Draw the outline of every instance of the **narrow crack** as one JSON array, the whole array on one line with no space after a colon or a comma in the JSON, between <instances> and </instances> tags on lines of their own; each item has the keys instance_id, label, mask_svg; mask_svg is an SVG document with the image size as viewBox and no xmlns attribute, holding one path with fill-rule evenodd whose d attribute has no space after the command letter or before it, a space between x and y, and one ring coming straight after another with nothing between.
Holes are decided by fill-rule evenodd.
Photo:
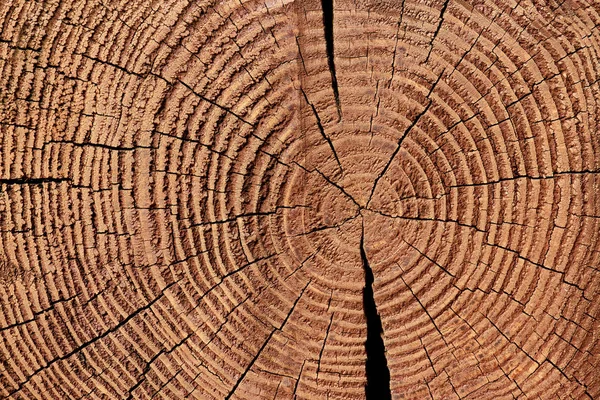
<instances>
[{"instance_id":1,"label":"narrow crack","mask_svg":"<svg viewBox=\"0 0 600 400\"><path fill-rule=\"evenodd\" d=\"M48 361L44 361L45 365L41 366L35 370L23 380L19 383L17 388L8 393L9 398L17 395L17 393L21 392L27 383L29 382L42 371L50 369L52 366L61 361L67 360L74 355L79 354L88 347L93 345L97 342L99 342L110 334L118 331L127 325L130 321L139 316L152 309L153 306L166 296L165 292L175 285L179 284L179 280L172 282L163 288L157 296L145 305L144 305L132 312L115 325L111 327L99 334L93 335L94 337L80 344L76 347L69 351Z\"/></svg>"},{"instance_id":2,"label":"narrow crack","mask_svg":"<svg viewBox=\"0 0 600 400\"><path fill-rule=\"evenodd\" d=\"M365 287L363 291L363 303L367 326L367 338L365 344L367 357L366 364L366 377L367 381L365 391L367 400L382 400L391 399L390 380L390 372L387 365L386 352L385 345L382 337L383 329L381 319L378 313L373 292L374 275L368 261L365 249L364 240L364 223L363 225L360 246L360 252L365 273Z\"/></svg>"},{"instance_id":3,"label":"narrow crack","mask_svg":"<svg viewBox=\"0 0 600 400\"><path fill-rule=\"evenodd\" d=\"M342 119L341 107L340 104L338 87L334 57L334 41L333 24L334 20L333 11L333 0L322 0L324 33L326 44L326 49L329 67L331 75L331 83L338 113L338 121Z\"/></svg>"},{"instance_id":4,"label":"narrow crack","mask_svg":"<svg viewBox=\"0 0 600 400\"><path fill-rule=\"evenodd\" d=\"M426 64L429 60L430 56L433 49L433 45L435 40L439 33L444 20L445 13L449 2L449 0L445 0L441 10L440 13L439 22L430 43L430 48L425 60Z\"/></svg>"},{"instance_id":5,"label":"narrow crack","mask_svg":"<svg viewBox=\"0 0 600 400\"><path fill-rule=\"evenodd\" d=\"M443 70L431 87L426 97L428 101L423 110L419 113L405 130L402 135L398 140L396 149L394 150L385 166L375 180L370 194L368 200L366 204L367 209L371 201L376 190L377 186L379 182L387 172L396 156L400 151L402 144L404 140L411 131L418 123L419 121L428 111L433 102L430 97L439 82L444 74L445 70Z\"/></svg>"},{"instance_id":6,"label":"narrow crack","mask_svg":"<svg viewBox=\"0 0 600 400\"><path fill-rule=\"evenodd\" d=\"M340 170L343 175L343 168L339 158L332 141L330 137L325 133L323 125L320 117L313 103L310 102L307 95L301 87L301 91L307 104L311 107L317 123L317 126L322 136L329 146L337 163Z\"/></svg>"},{"instance_id":7,"label":"narrow crack","mask_svg":"<svg viewBox=\"0 0 600 400\"><path fill-rule=\"evenodd\" d=\"M232 115L244 123L251 126L255 128L257 124L250 122L229 108L222 105L218 103L214 100L208 98L197 92L188 84L181 80L176 80L183 86L196 96L202 100L205 101L231 115ZM172 85L172 83L165 79L161 77L159 78Z\"/></svg>"},{"instance_id":8,"label":"narrow crack","mask_svg":"<svg viewBox=\"0 0 600 400\"><path fill-rule=\"evenodd\" d=\"M345 196L357 206L359 210L365 208L358 203L344 188L332 180L325 174L316 168L312 169L308 169L296 161L293 161L293 165L294 164L304 171L310 174L315 173L319 174L325 181L333 186L341 192Z\"/></svg>"},{"instance_id":9,"label":"narrow crack","mask_svg":"<svg viewBox=\"0 0 600 400\"><path fill-rule=\"evenodd\" d=\"M19 178L12 178L0 179L0 184L9 185L39 185L47 183L57 183L68 182L72 181L68 178L64 178L50 177L38 178L23 177Z\"/></svg>"},{"instance_id":10,"label":"narrow crack","mask_svg":"<svg viewBox=\"0 0 600 400\"><path fill-rule=\"evenodd\" d=\"M327 341L332 324L334 316L334 313L332 313L330 319L323 342L319 355L317 369L316 374L316 378L318 382L319 373L321 368L321 363L322 357Z\"/></svg>"},{"instance_id":11,"label":"narrow crack","mask_svg":"<svg viewBox=\"0 0 600 400\"><path fill-rule=\"evenodd\" d=\"M274 327L262 345L254 356L251 360L234 385L228 394L224 399L227 400L231 398L235 393L235 392L252 368L277 331L281 332L289 319L295 308L307 289L311 282L310 280L304 287L294 302L291 308L283 321L279 327Z\"/></svg>"},{"instance_id":12,"label":"narrow crack","mask_svg":"<svg viewBox=\"0 0 600 400\"><path fill-rule=\"evenodd\" d=\"M401 148L403 141L408 134L418 122L423 115L427 113L428 110L431 105L431 100L425 107L422 112L420 112L410 125L406 129L403 134L398 141L396 149L395 149L384 168L375 180L370 194L367 203L367 208L374 194L380 179L385 175L387 171L390 167L393 161L399 152Z\"/></svg>"},{"instance_id":13,"label":"narrow crack","mask_svg":"<svg viewBox=\"0 0 600 400\"><path fill-rule=\"evenodd\" d=\"M86 148L86 147L93 148L99 148L111 151L132 151L139 147L139 149L146 148L152 148L145 146L115 146L101 143L85 142L77 142L65 140L51 140L44 143L44 145L51 144L58 144L71 145L75 147Z\"/></svg>"}]
</instances>

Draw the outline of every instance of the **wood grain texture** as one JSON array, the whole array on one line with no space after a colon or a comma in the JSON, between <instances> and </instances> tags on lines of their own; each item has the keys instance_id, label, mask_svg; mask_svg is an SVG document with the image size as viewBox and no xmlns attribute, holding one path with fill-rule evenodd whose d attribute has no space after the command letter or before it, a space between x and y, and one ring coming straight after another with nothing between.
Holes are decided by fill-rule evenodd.
<instances>
[{"instance_id":1,"label":"wood grain texture","mask_svg":"<svg viewBox=\"0 0 600 400\"><path fill-rule=\"evenodd\" d=\"M0 2L0 398L15 399L385 399L600 399L600 4L584 0L248 0L7 0Z\"/></svg>"}]
</instances>

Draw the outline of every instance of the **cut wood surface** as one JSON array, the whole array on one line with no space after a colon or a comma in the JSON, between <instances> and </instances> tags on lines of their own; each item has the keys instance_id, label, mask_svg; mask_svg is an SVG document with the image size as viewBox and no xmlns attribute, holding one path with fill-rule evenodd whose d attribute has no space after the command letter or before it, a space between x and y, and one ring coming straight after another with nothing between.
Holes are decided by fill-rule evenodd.
<instances>
[{"instance_id":1,"label":"cut wood surface","mask_svg":"<svg viewBox=\"0 0 600 400\"><path fill-rule=\"evenodd\" d=\"M224 0L4 0L0 2L0 398L17 399L600 399L600 3L590 0Z\"/></svg>"}]
</instances>

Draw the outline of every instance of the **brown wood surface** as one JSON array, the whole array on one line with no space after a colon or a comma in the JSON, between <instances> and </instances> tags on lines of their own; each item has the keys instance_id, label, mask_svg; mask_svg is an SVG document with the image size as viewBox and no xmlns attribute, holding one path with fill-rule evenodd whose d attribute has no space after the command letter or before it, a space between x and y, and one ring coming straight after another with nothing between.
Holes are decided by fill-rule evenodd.
<instances>
[{"instance_id":1,"label":"brown wood surface","mask_svg":"<svg viewBox=\"0 0 600 400\"><path fill-rule=\"evenodd\" d=\"M600 3L592 0L295 0L1 0L0 5L0 399L385 399L586 399L600 399Z\"/></svg>"}]
</instances>

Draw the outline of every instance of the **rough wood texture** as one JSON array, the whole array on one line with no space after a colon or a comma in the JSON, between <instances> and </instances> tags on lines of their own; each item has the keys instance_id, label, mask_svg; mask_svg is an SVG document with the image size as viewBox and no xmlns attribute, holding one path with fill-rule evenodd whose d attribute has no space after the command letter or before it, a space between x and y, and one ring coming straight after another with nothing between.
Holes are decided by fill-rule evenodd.
<instances>
[{"instance_id":1,"label":"rough wood texture","mask_svg":"<svg viewBox=\"0 0 600 400\"><path fill-rule=\"evenodd\" d=\"M600 133L600 4L590 0L379 0L212 0L3 0L0 7L0 397L14 399L230 399L600 399Z\"/></svg>"}]
</instances>

